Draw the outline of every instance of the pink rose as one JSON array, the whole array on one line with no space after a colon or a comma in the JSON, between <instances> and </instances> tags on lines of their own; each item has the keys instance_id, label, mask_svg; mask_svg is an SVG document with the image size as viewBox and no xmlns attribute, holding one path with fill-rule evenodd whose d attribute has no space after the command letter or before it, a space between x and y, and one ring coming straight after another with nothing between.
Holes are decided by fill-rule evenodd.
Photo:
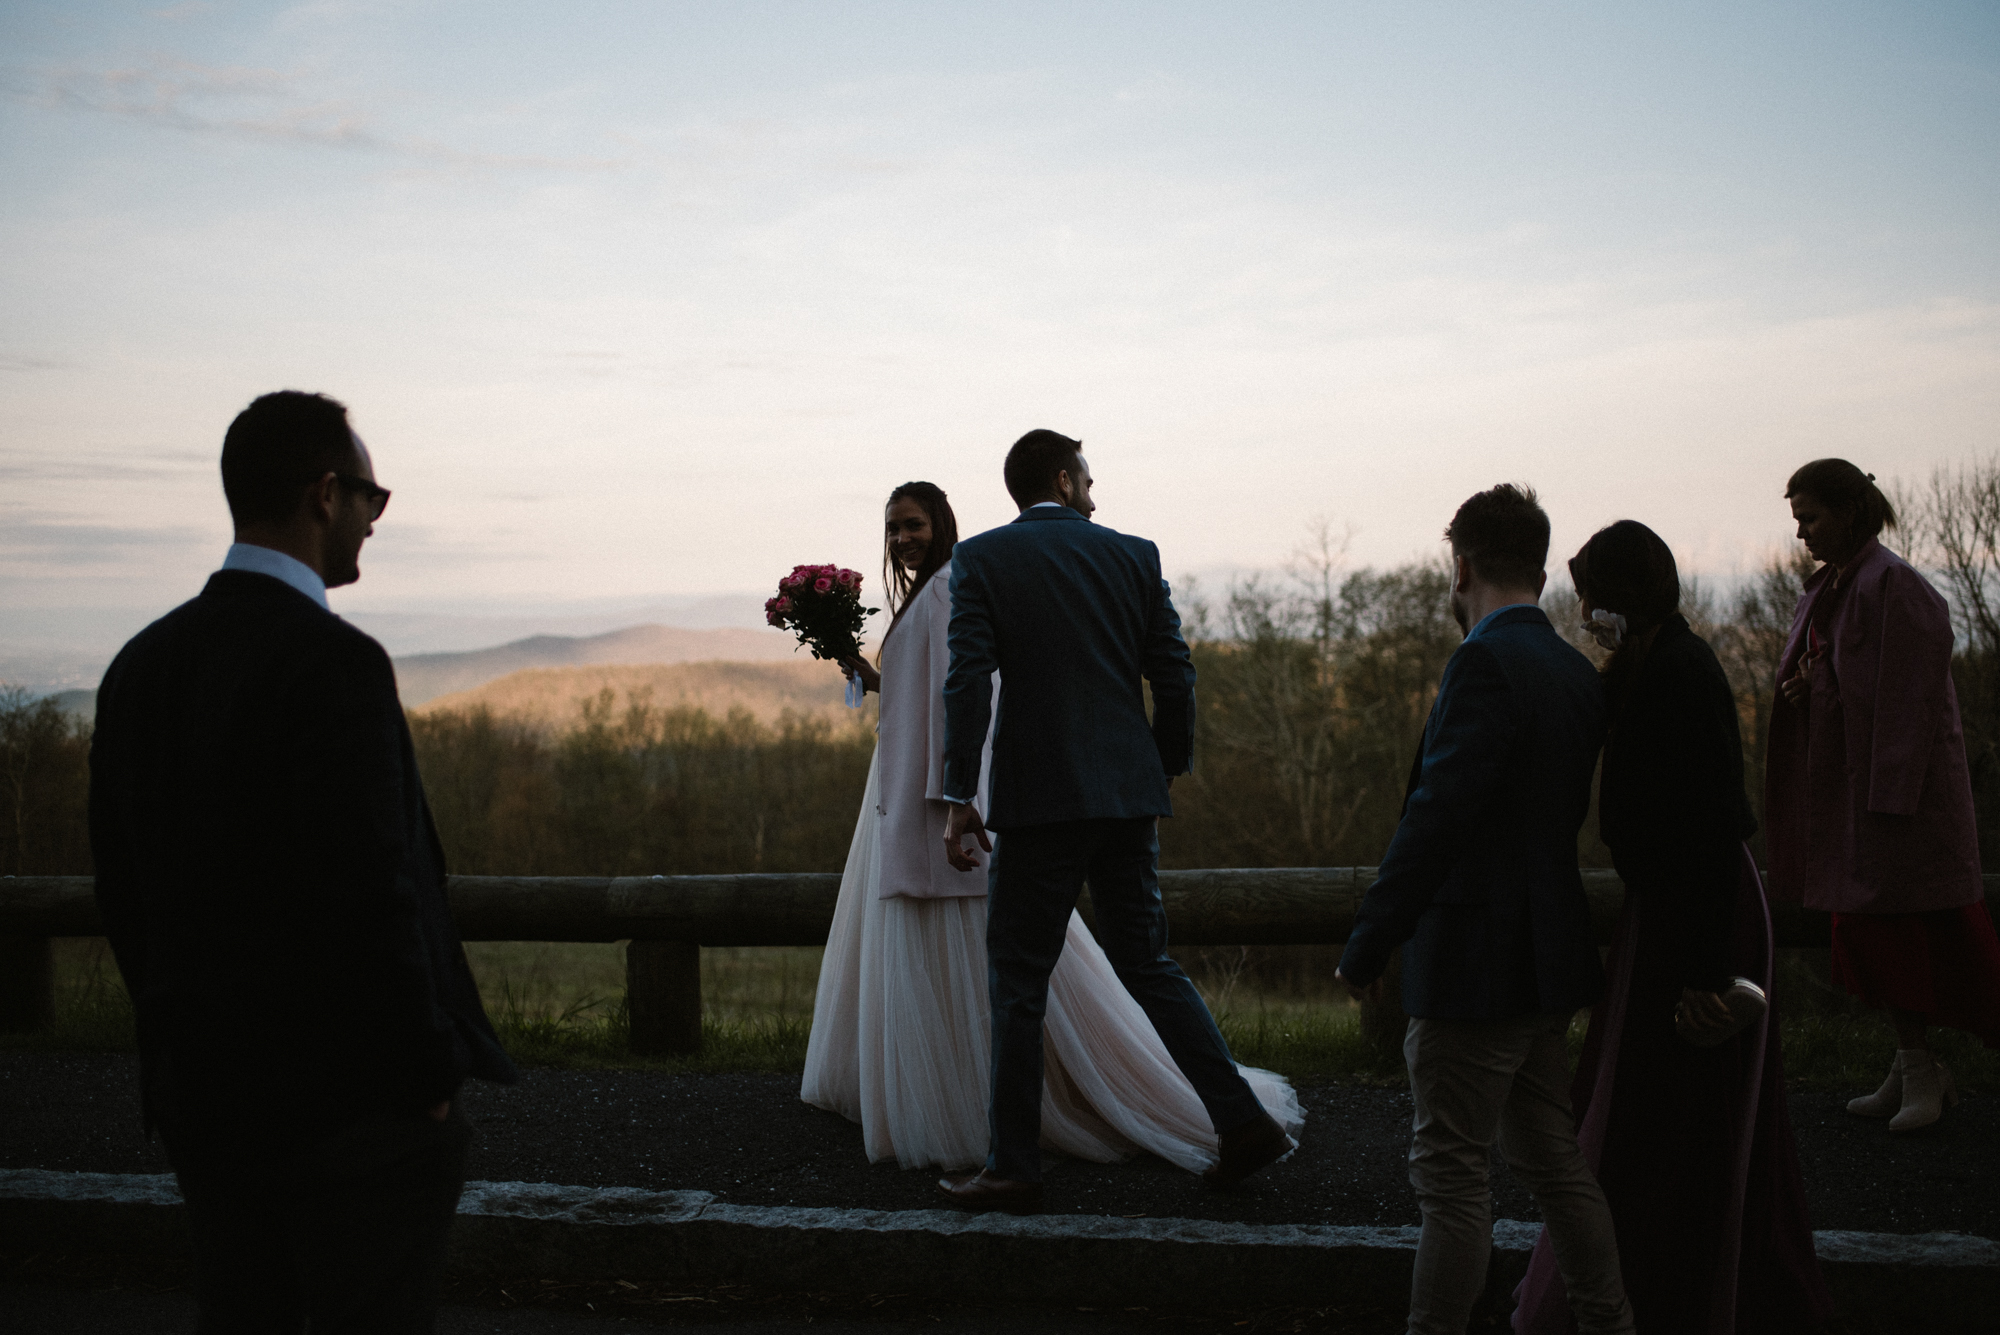
<instances>
[{"instance_id":1,"label":"pink rose","mask_svg":"<svg viewBox=\"0 0 2000 1335\"><path fill-rule=\"evenodd\" d=\"M829 592L833 586L833 580L823 575L814 580L813 587L815 591L823 594Z\"/></svg>"},{"instance_id":2,"label":"pink rose","mask_svg":"<svg viewBox=\"0 0 2000 1335\"><path fill-rule=\"evenodd\" d=\"M851 589L857 587L861 578L857 571L842 569L838 575L838 581L844 587Z\"/></svg>"},{"instance_id":3,"label":"pink rose","mask_svg":"<svg viewBox=\"0 0 2000 1335\"><path fill-rule=\"evenodd\" d=\"M793 606L793 600L789 597L780 597L775 600L776 604L776 609L780 612L789 612Z\"/></svg>"}]
</instances>

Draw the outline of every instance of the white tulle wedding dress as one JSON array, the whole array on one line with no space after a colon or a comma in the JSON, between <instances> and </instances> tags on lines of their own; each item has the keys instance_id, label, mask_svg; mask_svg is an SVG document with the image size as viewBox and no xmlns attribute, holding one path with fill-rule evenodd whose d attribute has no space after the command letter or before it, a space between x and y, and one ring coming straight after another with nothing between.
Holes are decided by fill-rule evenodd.
<instances>
[{"instance_id":1,"label":"white tulle wedding dress","mask_svg":"<svg viewBox=\"0 0 2000 1335\"><path fill-rule=\"evenodd\" d=\"M949 607L949 564L921 586L884 646L879 737L820 973L801 1097L861 1124L867 1158L912 1167L965 1168L986 1161L990 1028L986 981L984 872L954 873L942 855L942 700ZM1045 1022L1044 1146L1083 1159L1110 1163L1144 1150L1196 1173L1214 1164L1216 1139L1203 1106L1078 915L1072 915L1064 952L1053 975ZM1292 1088L1274 1072L1240 1068L1265 1109L1296 1137L1304 1117Z\"/></svg>"}]
</instances>

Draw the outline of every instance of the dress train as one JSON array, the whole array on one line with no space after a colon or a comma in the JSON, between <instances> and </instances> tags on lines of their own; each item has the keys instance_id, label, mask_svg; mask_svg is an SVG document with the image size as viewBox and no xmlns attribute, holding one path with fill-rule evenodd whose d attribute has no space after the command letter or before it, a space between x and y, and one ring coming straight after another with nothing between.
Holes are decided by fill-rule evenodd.
<instances>
[{"instance_id":1,"label":"dress train","mask_svg":"<svg viewBox=\"0 0 2000 1335\"><path fill-rule=\"evenodd\" d=\"M873 762L820 973L801 1098L860 1123L869 1161L895 1160L903 1167L965 1168L984 1163L987 1155L990 1041L984 897L879 898L881 821ZM1144 1150L1196 1173L1216 1162L1216 1139L1204 1107L1079 916L1073 912L1063 953L1052 976L1045 1025L1044 1146L1089 1161L1114 1162ZM1293 1089L1275 1073L1240 1067L1259 1102L1294 1135L1305 1119Z\"/></svg>"}]
</instances>

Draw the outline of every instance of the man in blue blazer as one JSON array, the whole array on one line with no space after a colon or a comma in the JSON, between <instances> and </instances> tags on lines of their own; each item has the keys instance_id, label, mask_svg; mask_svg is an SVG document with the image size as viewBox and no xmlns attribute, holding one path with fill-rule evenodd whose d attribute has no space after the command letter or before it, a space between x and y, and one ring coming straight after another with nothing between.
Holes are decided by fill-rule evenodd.
<instances>
[{"instance_id":1,"label":"man in blue blazer","mask_svg":"<svg viewBox=\"0 0 2000 1335\"><path fill-rule=\"evenodd\" d=\"M1469 498L1446 531L1453 553L1452 611L1467 636L1448 664L1425 730L1401 820L1344 950L1338 973L1361 997L1379 996L1390 953L1402 945L1403 1002L1410 1019L1405 1045L1415 1114L1410 1174L1423 1214L1408 1331L1463 1333L1483 1287L1492 1238L1488 1156L1496 1139L1543 1211L1574 1313L1585 1335L1632 1331L1608 1206L1579 1149L1569 1098L1566 1033L1575 1010L1596 1000L1603 978L1575 853L1605 726L1602 689L1591 663L1559 636L1538 606L1551 527L1532 490L1504 485Z\"/></svg>"},{"instance_id":2,"label":"man in blue blazer","mask_svg":"<svg viewBox=\"0 0 2000 1335\"><path fill-rule=\"evenodd\" d=\"M1153 543L1090 523L1092 480L1078 441L1041 429L1021 437L1007 456L1004 479L1021 512L1013 523L960 542L954 552L946 707L947 855L962 871L978 864L962 845L969 834L989 853L993 848L974 806L991 703L990 673L1000 672L999 715L992 748L988 825L1005 836L989 867L988 955L992 1029L991 1152L982 1173L944 1178L939 1188L964 1208L1029 1212L1040 1206L1040 1114L1043 1091L1043 1020L1049 983L1080 888L1090 882L1098 938L1113 966L1204 1103L1220 1140L1220 1160L1207 1176L1217 1183L1235 1182L1289 1152L1294 1143L1256 1101L1193 984L1167 953L1167 926L1157 883L1157 817L1171 815L1169 784L1191 767L1195 672ZM1151 683L1154 711L1148 724L1141 680Z\"/></svg>"}]
</instances>

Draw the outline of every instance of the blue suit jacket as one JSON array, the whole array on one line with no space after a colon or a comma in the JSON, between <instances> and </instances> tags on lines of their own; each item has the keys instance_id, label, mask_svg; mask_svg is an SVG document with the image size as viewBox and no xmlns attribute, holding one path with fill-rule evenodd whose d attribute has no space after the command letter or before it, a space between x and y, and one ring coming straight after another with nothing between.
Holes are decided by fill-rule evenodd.
<instances>
[{"instance_id":1,"label":"blue suit jacket","mask_svg":"<svg viewBox=\"0 0 2000 1335\"><path fill-rule=\"evenodd\" d=\"M945 794L963 801L975 795L991 705L990 672L1002 674L986 822L994 830L1082 819L1171 815L1167 776L1188 772L1192 755L1195 674L1154 543L1097 525L1065 506L1025 510L1013 523L959 542L953 554L946 710ZM1154 716L1148 723L1141 678L1152 683Z\"/></svg>"},{"instance_id":2,"label":"blue suit jacket","mask_svg":"<svg viewBox=\"0 0 2000 1335\"><path fill-rule=\"evenodd\" d=\"M1414 1018L1495 1019L1537 1013L1568 1013L1595 1000L1602 986L1601 967L1577 864L1577 835L1589 807L1594 768L1604 733L1605 713L1599 675L1585 657L1559 637L1538 607L1514 606L1495 611L1475 627L1448 663L1430 716L1403 815L1374 884L1365 896L1341 960L1342 974L1361 985L1380 976L1394 947L1403 945L1403 1009Z\"/></svg>"}]
</instances>

